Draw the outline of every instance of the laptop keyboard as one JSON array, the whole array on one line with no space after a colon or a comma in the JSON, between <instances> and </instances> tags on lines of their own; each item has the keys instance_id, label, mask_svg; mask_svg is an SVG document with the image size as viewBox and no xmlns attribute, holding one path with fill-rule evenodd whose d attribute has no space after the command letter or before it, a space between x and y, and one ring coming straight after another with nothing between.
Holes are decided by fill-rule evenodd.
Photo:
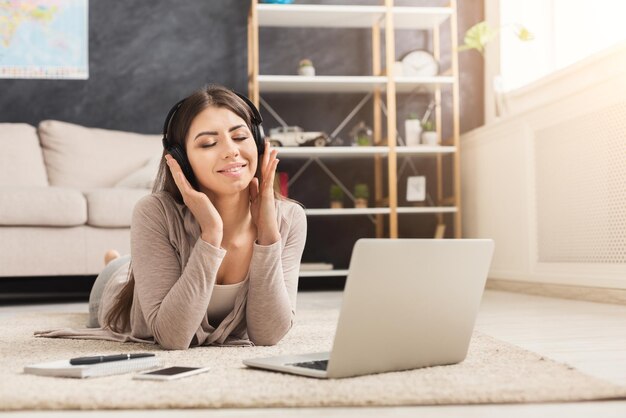
<instances>
[{"instance_id":1,"label":"laptop keyboard","mask_svg":"<svg viewBox=\"0 0 626 418\"><path fill-rule=\"evenodd\" d=\"M328 360L321 360L317 361L313 361L296 363L288 364L293 366L306 368L318 370L323 370L323 371L327 370L328 362Z\"/></svg>"}]
</instances>

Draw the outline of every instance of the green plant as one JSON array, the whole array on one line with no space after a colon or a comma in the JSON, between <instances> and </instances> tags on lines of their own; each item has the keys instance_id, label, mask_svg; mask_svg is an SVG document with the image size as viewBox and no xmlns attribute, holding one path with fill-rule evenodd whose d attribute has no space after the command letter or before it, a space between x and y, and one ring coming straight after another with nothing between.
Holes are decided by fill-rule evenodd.
<instances>
[{"instance_id":1,"label":"green plant","mask_svg":"<svg viewBox=\"0 0 626 418\"><path fill-rule=\"evenodd\" d=\"M301 59L299 63L299 67L312 66L313 64L311 60L309 59Z\"/></svg>"},{"instance_id":2,"label":"green plant","mask_svg":"<svg viewBox=\"0 0 626 418\"><path fill-rule=\"evenodd\" d=\"M371 145L370 140L370 138L366 135L358 135L357 138L357 145L360 146L367 146Z\"/></svg>"},{"instance_id":3,"label":"green plant","mask_svg":"<svg viewBox=\"0 0 626 418\"><path fill-rule=\"evenodd\" d=\"M476 49L479 53L483 54L486 45L497 36L498 32L503 28L507 26L514 26L514 30L517 37L522 41L529 41L534 39L534 35L527 29L520 24L508 25L496 28L492 27L485 21L481 21L467 30L464 37L464 45L459 46L458 50L461 51L465 50Z\"/></svg>"},{"instance_id":4,"label":"green plant","mask_svg":"<svg viewBox=\"0 0 626 418\"><path fill-rule=\"evenodd\" d=\"M418 114L414 112L411 112L408 117L408 119L418 119Z\"/></svg>"},{"instance_id":5,"label":"green plant","mask_svg":"<svg viewBox=\"0 0 626 418\"><path fill-rule=\"evenodd\" d=\"M355 199L369 199L369 188L367 184L359 183L361 184L356 184L354 188L354 195Z\"/></svg>"},{"instance_id":6,"label":"green plant","mask_svg":"<svg viewBox=\"0 0 626 418\"><path fill-rule=\"evenodd\" d=\"M344 197L344 193L340 186L334 184L330 186L330 200L333 201L342 201Z\"/></svg>"},{"instance_id":7,"label":"green plant","mask_svg":"<svg viewBox=\"0 0 626 418\"><path fill-rule=\"evenodd\" d=\"M430 132L435 130L435 127L433 122L429 120L426 121L422 123L422 127L423 131Z\"/></svg>"}]
</instances>

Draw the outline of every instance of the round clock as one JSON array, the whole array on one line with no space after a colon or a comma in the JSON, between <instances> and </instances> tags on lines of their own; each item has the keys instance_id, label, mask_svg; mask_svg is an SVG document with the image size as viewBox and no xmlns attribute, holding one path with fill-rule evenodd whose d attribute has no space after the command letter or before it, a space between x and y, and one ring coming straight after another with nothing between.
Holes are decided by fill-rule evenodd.
<instances>
[{"instance_id":1,"label":"round clock","mask_svg":"<svg viewBox=\"0 0 626 418\"><path fill-rule=\"evenodd\" d=\"M439 65L438 63L430 52L423 50L415 50L407 53L402 59L402 63L403 75L408 77L425 76L434 76L438 74L439 69Z\"/></svg>"}]
</instances>

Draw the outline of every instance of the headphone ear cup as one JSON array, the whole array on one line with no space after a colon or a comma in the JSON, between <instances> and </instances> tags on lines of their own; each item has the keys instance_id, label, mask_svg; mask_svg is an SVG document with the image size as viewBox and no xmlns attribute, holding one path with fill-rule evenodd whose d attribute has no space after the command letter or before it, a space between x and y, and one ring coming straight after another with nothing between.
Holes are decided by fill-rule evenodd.
<instances>
[{"instance_id":1,"label":"headphone ear cup","mask_svg":"<svg viewBox=\"0 0 626 418\"><path fill-rule=\"evenodd\" d=\"M183 173L187 179L194 189L198 190L197 183L195 176L188 160L186 156L179 146L176 144L169 148L169 152L172 156L178 163Z\"/></svg>"},{"instance_id":2,"label":"headphone ear cup","mask_svg":"<svg viewBox=\"0 0 626 418\"><path fill-rule=\"evenodd\" d=\"M251 124L251 129L254 140L257 146L258 154L263 154L265 149L265 137L262 125L261 125L263 120L261 115L259 111L252 101L247 97L235 91L232 92L236 95L246 103L252 113Z\"/></svg>"},{"instance_id":3,"label":"headphone ear cup","mask_svg":"<svg viewBox=\"0 0 626 418\"><path fill-rule=\"evenodd\" d=\"M253 123L252 126L252 134L258 149L258 154L263 154L265 149L265 140L262 126Z\"/></svg>"}]
</instances>

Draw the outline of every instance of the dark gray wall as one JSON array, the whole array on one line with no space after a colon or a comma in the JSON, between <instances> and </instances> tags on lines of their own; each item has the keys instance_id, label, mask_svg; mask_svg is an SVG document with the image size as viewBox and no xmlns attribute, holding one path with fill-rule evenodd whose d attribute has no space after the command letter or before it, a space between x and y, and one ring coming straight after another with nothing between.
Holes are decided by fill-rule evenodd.
<instances>
[{"instance_id":1,"label":"dark gray wall","mask_svg":"<svg viewBox=\"0 0 626 418\"><path fill-rule=\"evenodd\" d=\"M246 18L249 1L243 0L195 0L191 1L155 0L110 1L92 0L89 4L89 80L0 80L0 121L36 123L44 119L57 119L95 127L117 129L145 133L156 133L161 130L163 118L172 104L206 82L213 81L239 89L246 87Z\"/></svg>"},{"instance_id":2,"label":"dark gray wall","mask_svg":"<svg viewBox=\"0 0 626 418\"><path fill-rule=\"evenodd\" d=\"M0 80L0 122L25 122L34 125L45 119L57 119L87 126L150 133L160 132L165 114L172 104L207 82L217 82L245 93L247 86L247 26L248 0L130 0L113 1L91 0L89 14L89 80ZM298 61L305 56L313 60L319 75L365 75L371 73L371 35L369 30L324 29L285 29L263 28L260 34L261 74L294 74ZM332 131L360 100L363 95L307 95L304 101L301 95L266 94L265 98L289 124L298 125L306 129ZM363 217L309 218L309 237L304 259L308 261L332 261L339 267L347 266L351 245L359 236L372 236L374 229L369 219ZM482 63L480 56L472 52L463 52L460 60L461 110L461 130L466 131L483 124ZM326 207L330 181L319 168L313 166L290 191L292 197L311 207ZM361 159L328 162L349 187L358 182L367 182L373 188L372 163ZM434 216L413 216L408 218L401 217L401 236L429 236L435 228ZM428 48L431 42L426 33L415 31L396 31L396 58L414 48ZM459 38L469 26L484 18L481 0L464 0L459 2ZM409 112L422 113L430 100L426 94L398 97L398 120L402 121ZM361 119L371 124L371 106L366 106L339 136L346 139L352 126ZM360 4L381 4L377 1L343 1L299 1L295 3ZM399 5L446 5L446 1L411 0L395 2ZM280 169L293 174L302 162L282 159ZM433 159L422 159L418 161L419 172L433 174ZM265 130L278 125L264 109ZM450 49L443 48L442 67L449 67ZM449 112L451 101L445 94L442 109ZM399 184L400 204L405 191L403 177ZM444 27L442 41L449 43L448 32ZM449 124L445 124L444 136L449 135ZM431 181L429 188L434 197L434 185ZM398 127L402 135L404 130L401 121Z\"/></svg>"}]
</instances>

